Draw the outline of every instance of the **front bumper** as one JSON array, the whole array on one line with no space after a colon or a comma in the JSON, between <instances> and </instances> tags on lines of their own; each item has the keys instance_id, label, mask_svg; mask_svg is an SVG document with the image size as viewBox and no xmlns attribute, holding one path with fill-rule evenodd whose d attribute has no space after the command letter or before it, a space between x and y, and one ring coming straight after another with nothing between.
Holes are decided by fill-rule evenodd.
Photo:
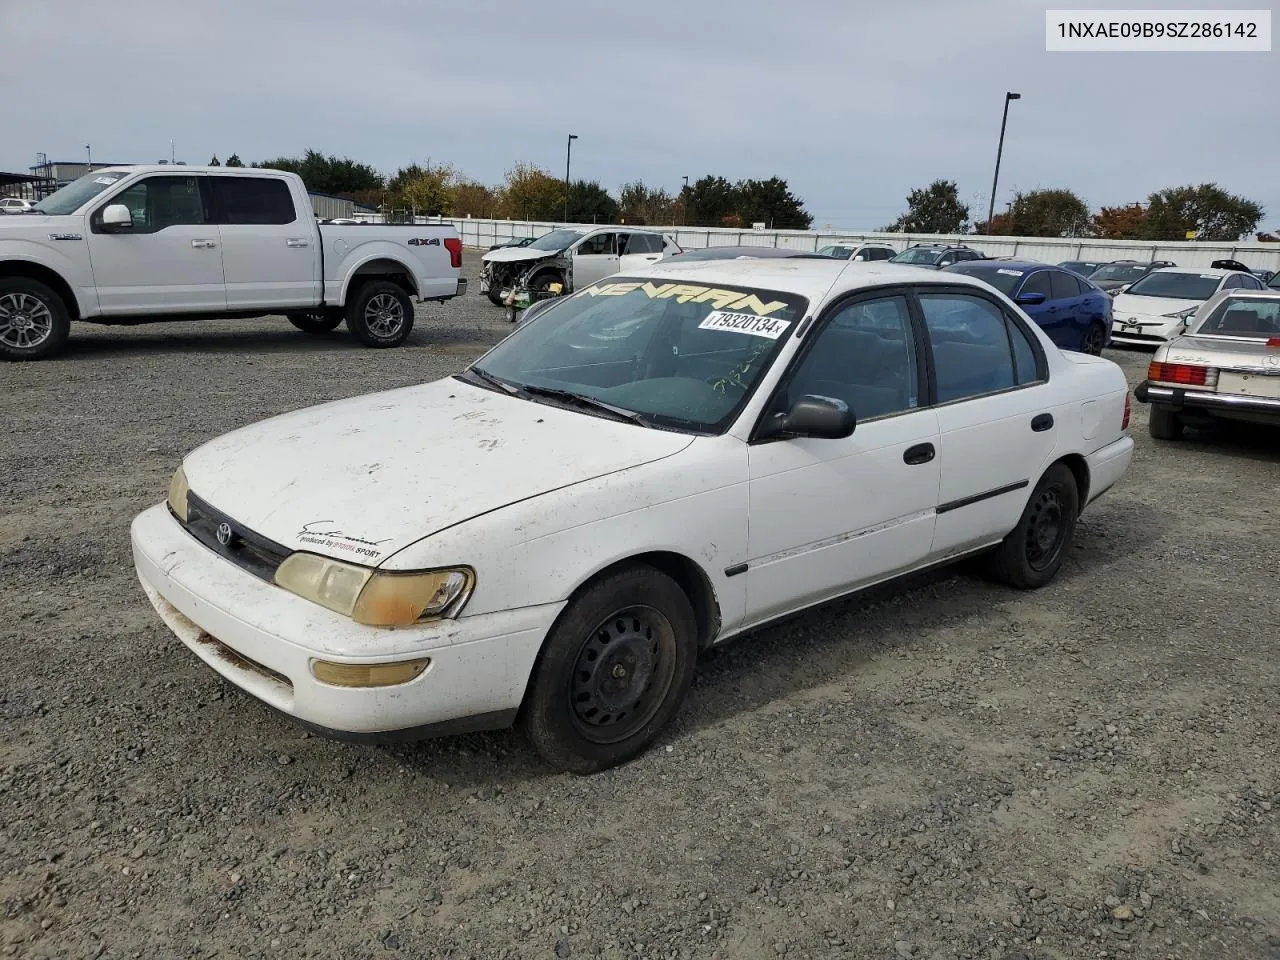
<instances>
[{"instance_id":1,"label":"front bumper","mask_svg":"<svg viewBox=\"0 0 1280 960\"><path fill-rule=\"evenodd\" d=\"M564 604L559 603L447 620L412 628L390 629L363 626L249 574L197 542L160 504L135 517L131 530L134 561L141 584L161 619L201 660L232 683L281 712L325 733L355 739L402 739L507 725L515 717L542 641ZM413 681L395 686L368 688L338 687L319 682L310 671L312 658L342 663L383 663L430 657L430 666Z\"/></svg>"},{"instance_id":2,"label":"front bumper","mask_svg":"<svg viewBox=\"0 0 1280 960\"><path fill-rule=\"evenodd\" d=\"M1167 318L1151 319L1143 318L1137 323L1126 323L1116 318L1113 323L1111 335L1112 342L1136 345L1157 346L1175 338L1181 334L1184 326L1182 321Z\"/></svg>"},{"instance_id":3,"label":"front bumper","mask_svg":"<svg viewBox=\"0 0 1280 960\"><path fill-rule=\"evenodd\" d=\"M1273 416L1280 422L1280 398L1259 397L1156 385L1144 380L1134 389L1135 397L1143 403L1168 405L1176 411L1187 409L1198 409L1207 413L1264 415Z\"/></svg>"}]
</instances>

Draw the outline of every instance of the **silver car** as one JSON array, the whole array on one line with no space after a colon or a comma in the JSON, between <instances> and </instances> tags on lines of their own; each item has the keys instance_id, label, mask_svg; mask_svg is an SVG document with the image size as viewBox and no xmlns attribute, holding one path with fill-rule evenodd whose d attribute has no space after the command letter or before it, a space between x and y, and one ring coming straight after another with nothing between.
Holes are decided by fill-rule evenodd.
<instances>
[{"instance_id":1,"label":"silver car","mask_svg":"<svg viewBox=\"0 0 1280 960\"><path fill-rule=\"evenodd\" d=\"M1185 425L1203 424L1217 418L1280 425L1280 292L1232 289L1213 294L1185 322L1184 332L1158 347L1149 366L1148 377L1134 391L1139 401L1150 405L1149 433L1158 440L1179 440Z\"/></svg>"}]
</instances>

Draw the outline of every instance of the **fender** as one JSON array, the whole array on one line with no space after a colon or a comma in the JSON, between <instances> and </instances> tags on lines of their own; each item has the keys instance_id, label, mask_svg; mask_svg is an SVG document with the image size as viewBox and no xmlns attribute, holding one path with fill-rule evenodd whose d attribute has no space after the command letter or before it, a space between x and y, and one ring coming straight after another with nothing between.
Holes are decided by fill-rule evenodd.
<instances>
[{"instance_id":1,"label":"fender","mask_svg":"<svg viewBox=\"0 0 1280 960\"><path fill-rule=\"evenodd\" d=\"M326 277L324 283L325 303L337 306L345 305L352 279L361 268L376 260L387 260L395 262L408 277L414 297L421 297L421 279L417 273L417 269L405 255L401 247L391 241L371 241L361 243L356 249L352 250L333 267L332 279ZM329 268L326 262L326 273Z\"/></svg>"},{"instance_id":2,"label":"fender","mask_svg":"<svg viewBox=\"0 0 1280 960\"><path fill-rule=\"evenodd\" d=\"M67 305L73 319L85 319L98 316L100 311L85 241L56 241L67 245L68 250L64 251L38 241L5 237L0 233L0 269L18 267L14 272L20 272L22 263L26 263L45 268L60 277L71 290L76 301ZM47 233L62 232L84 236L84 224L80 218L74 218L78 223L66 226L49 217L39 227ZM83 261L70 255L73 250L81 252Z\"/></svg>"}]
</instances>

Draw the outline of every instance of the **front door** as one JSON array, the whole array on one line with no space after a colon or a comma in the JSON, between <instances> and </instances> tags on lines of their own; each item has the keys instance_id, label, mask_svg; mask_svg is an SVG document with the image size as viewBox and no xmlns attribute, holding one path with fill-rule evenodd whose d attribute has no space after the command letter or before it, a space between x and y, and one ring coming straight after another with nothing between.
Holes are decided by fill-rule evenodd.
<instances>
[{"instance_id":1,"label":"front door","mask_svg":"<svg viewBox=\"0 0 1280 960\"><path fill-rule=\"evenodd\" d=\"M284 309L316 305L320 302L319 251L315 248L317 230L308 211L297 211L287 183L283 179L264 176L215 175L208 178L213 194L213 206L219 227L227 293L227 305L230 310L271 308Z\"/></svg>"},{"instance_id":2,"label":"front door","mask_svg":"<svg viewBox=\"0 0 1280 960\"><path fill-rule=\"evenodd\" d=\"M801 396L812 394L845 400L859 421L852 436L839 440L798 438L753 443L750 448L750 504L747 582L747 623L755 623L826 599L920 565L926 559L932 542L941 464L937 414L926 406L917 347L905 296L879 294L842 300L827 311L812 339L769 406L767 416L785 410Z\"/></svg>"},{"instance_id":3,"label":"front door","mask_svg":"<svg viewBox=\"0 0 1280 960\"><path fill-rule=\"evenodd\" d=\"M573 285L575 290L579 290L606 277L618 272L617 235L613 232L602 232L591 235L579 242L572 252Z\"/></svg>"},{"instance_id":4,"label":"front door","mask_svg":"<svg viewBox=\"0 0 1280 960\"><path fill-rule=\"evenodd\" d=\"M95 286L103 316L222 311L227 307L219 232L210 215L204 176L158 174L146 177L99 203L91 215L88 243ZM125 204L132 214L132 228L113 231L102 224L102 210L112 204Z\"/></svg>"}]
</instances>

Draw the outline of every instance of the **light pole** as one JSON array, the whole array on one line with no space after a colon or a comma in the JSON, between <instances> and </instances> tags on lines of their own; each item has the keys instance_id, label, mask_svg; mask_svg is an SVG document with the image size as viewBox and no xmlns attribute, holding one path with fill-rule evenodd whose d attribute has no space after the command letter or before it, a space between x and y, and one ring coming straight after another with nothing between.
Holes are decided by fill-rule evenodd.
<instances>
[{"instance_id":1,"label":"light pole","mask_svg":"<svg viewBox=\"0 0 1280 960\"><path fill-rule=\"evenodd\" d=\"M566 224L568 223L569 211L570 176L570 165L572 142L579 137L573 134L569 134L567 142L566 159L566 174L565 178L566 190L564 209L564 220Z\"/></svg>"},{"instance_id":2,"label":"light pole","mask_svg":"<svg viewBox=\"0 0 1280 960\"><path fill-rule=\"evenodd\" d=\"M998 178L1009 105L1010 101L1021 99L1021 93L1006 92L1005 97L1000 135L988 215L985 234L990 235L992 231L992 223Z\"/></svg>"},{"instance_id":3,"label":"light pole","mask_svg":"<svg viewBox=\"0 0 1280 960\"><path fill-rule=\"evenodd\" d=\"M92 172L91 148L90 144L86 143L85 147L87 156L87 172Z\"/></svg>"},{"instance_id":4,"label":"light pole","mask_svg":"<svg viewBox=\"0 0 1280 960\"><path fill-rule=\"evenodd\" d=\"M687 199L685 196L688 190L688 185L689 177L685 174L682 178L683 182L683 187L681 193L680 206L681 222L683 226L687 221Z\"/></svg>"}]
</instances>

